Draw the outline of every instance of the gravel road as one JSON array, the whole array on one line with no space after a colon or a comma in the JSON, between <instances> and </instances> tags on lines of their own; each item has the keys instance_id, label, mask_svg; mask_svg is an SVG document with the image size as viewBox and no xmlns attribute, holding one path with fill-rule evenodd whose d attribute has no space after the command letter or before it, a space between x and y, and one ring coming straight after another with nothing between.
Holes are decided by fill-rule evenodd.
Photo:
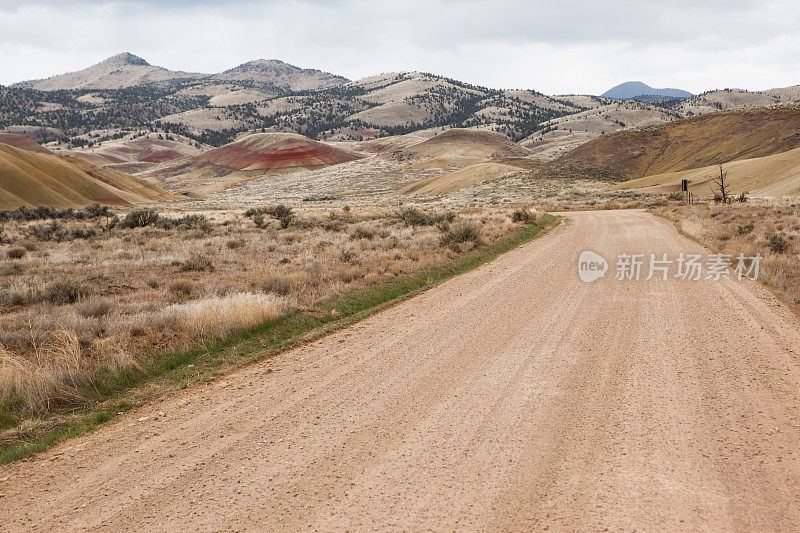
<instances>
[{"instance_id":1,"label":"gravel road","mask_svg":"<svg viewBox=\"0 0 800 533\"><path fill-rule=\"evenodd\" d=\"M618 253L706 253L663 220L639 211L569 213L560 227L486 265L322 339L167 398L88 435L64 443L31 459L0 468L0 530L205 530L346 530L757 531L796 531L800 522L800 319L760 284L750 281L615 281L613 264ZM576 260L584 248L600 253L612 264L606 278L590 284L578 280Z\"/></svg>"}]
</instances>

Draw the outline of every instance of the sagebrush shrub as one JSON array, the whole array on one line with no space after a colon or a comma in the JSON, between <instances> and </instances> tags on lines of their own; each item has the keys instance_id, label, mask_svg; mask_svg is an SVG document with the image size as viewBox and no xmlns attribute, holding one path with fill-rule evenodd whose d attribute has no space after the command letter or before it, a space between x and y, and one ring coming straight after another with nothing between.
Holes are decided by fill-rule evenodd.
<instances>
[{"instance_id":1,"label":"sagebrush shrub","mask_svg":"<svg viewBox=\"0 0 800 533\"><path fill-rule=\"evenodd\" d=\"M534 220L534 216L528 209L520 207L514 210L511 216L512 222L517 223L530 223Z\"/></svg>"},{"instance_id":2,"label":"sagebrush shrub","mask_svg":"<svg viewBox=\"0 0 800 533\"><path fill-rule=\"evenodd\" d=\"M738 226L737 229L737 233L740 235L744 235L749 233L752 232L755 227L754 223L752 222L748 222L746 223Z\"/></svg>"},{"instance_id":3,"label":"sagebrush shrub","mask_svg":"<svg viewBox=\"0 0 800 533\"><path fill-rule=\"evenodd\" d=\"M184 279L176 279L171 283L170 287L170 291L174 294L180 296L189 296L194 292L195 284L192 280Z\"/></svg>"},{"instance_id":4,"label":"sagebrush shrub","mask_svg":"<svg viewBox=\"0 0 800 533\"><path fill-rule=\"evenodd\" d=\"M7 251L7 256L11 259L20 259L24 257L27 253L27 249L22 246L14 246Z\"/></svg>"},{"instance_id":5,"label":"sagebrush shrub","mask_svg":"<svg viewBox=\"0 0 800 533\"><path fill-rule=\"evenodd\" d=\"M442 246L448 246L452 247L460 243L471 242L476 246L480 244L481 238L480 228L476 225L467 221L462 221L452 224L449 230L442 235L440 242Z\"/></svg>"},{"instance_id":6,"label":"sagebrush shrub","mask_svg":"<svg viewBox=\"0 0 800 533\"><path fill-rule=\"evenodd\" d=\"M213 262L209 257L204 255L195 253L190 256L180 264L180 271L188 272L189 271L214 271L215 269Z\"/></svg>"},{"instance_id":7,"label":"sagebrush shrub","mask_svg":"<svg viewBox=\"0 0 800 533\"><path fill-rule=\"evenodd\" d=\"M429 226L433 225L435 222L434 218L418 208L410 207L402 208L398 213L398 217L404 222L406 226L414 227Z\"/></svg>"},{"instance_id":8,"label":"sagebrush shrub","mask_svg":"<svg viewBox=\"0 0 800 533\"><path fill-rule=\"evenodd\" d=\"M60 305L75 303L91 294L91 289L86 285L80 281L69 278L62 278L53 281L46 285L43 294L44 299L52 303Z\"/></svg>"},{"instance_id":9,"label":"sagebrush shrub","mask_svg":"<svg viewBox=\"0 0 800 533\"><path fill-rule=\"evenodd\" d=\"M130 212L125 216L120 224L121 228L135 228L151 226L155 225L158 221L160 214L153 209L137 209Z\"/></svg>"},{"instance_id":10,"label":"sagebrush shrub","mask_svg":"<svg viewBox=\"0 0 800 533\"><path fill-rule=\"evenodd\" d=\"M787 240L781 235L776 233L769 237L768 243L770 250L774 253L784 253L788 248L789 244Z\"/></svg>"},{"instance_id":11,"label":"sagebrush shrub","mask_svg":"<svg viewBox=\"0 0 800 533\"><path fill-rule=\"evenodd\" d=\"M99 318L107 315L115 308L115 302L108 298L95 298L85 300L77 304L75 308L77 314L86 318Z\"/></svg>"}]
</instances>

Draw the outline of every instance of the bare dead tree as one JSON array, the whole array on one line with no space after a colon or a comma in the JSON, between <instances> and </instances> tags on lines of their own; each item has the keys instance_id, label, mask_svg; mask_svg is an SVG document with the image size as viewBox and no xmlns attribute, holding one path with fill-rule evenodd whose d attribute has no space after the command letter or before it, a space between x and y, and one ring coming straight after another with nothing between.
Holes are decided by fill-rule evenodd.
<instances>
[{"instance_id":1,"label":"bare dead tree","mask_svg":"<svg viewBox=\"0 0 800 533\"><path fill-rule=\"evenodd\" d=\"M720 176L712 180L717 189L715 192L712 187L712 192L717 196L721 197L723 203L729 203L729 197L730 193L726 183L727 177L727 172L724 172L722 165L719 165Z\"/></svg>"}]
</instances>

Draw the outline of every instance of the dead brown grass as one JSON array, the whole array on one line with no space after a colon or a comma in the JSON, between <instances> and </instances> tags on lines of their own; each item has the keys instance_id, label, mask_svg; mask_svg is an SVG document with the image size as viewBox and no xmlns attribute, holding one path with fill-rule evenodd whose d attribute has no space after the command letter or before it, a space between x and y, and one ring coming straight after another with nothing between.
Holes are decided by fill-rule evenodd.
<instances>
[{"instance_id":1,"label":"dead brown grass","mask_svg":"<svg viewBox=\"0 0 800 533\"><path fill-rule=\"evenodd\" d=\"M37 238L29 226L46 222L11 222L4 227L9 246L26 246L25 260L0 258L0 362L0 407L37 412L47 411L54 401L69 401L103 368L134 365L145 356L167 350L193 347L276 318L295 308L306 308L319 301L443 263L480 244L494 242L515 227L506 209L405 206L401 211L396 207L350 207L306 208L294 206L289 224L271 223L259 227L239 210L161 213L156 223L137 227L99 227L91 220L59 220L59 240ZM179 221L201 219L202 227Z\"/></svg>"},{"instance_id":2,"label":"dead brown grass","mask_svg":"<svg viewBox=\"0 0 800 533\"><path fill-rule=\"evenodd\" d=\"M735 257L741 254L752 256L759 252L763 257L759 278L795 303L800 305L800 206L790 200L763 200L742 204L725 205L703 204L689 207L683 206L668 208L660 208L657 212L675 220L683 231L716 252L730 254Z\"/></svg>"}]
</instances>

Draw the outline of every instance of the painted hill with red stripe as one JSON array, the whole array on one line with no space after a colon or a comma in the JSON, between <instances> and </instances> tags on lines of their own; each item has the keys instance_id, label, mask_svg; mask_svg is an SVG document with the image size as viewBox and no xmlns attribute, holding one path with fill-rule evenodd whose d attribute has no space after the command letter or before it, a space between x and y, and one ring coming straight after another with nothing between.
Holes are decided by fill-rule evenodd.
<instances>
[{"instance_id":1,"label":"painted hill with red stripe","mask_svg":"<svg viewBox=\"0 0 800 533\"><path fill-rule=\"evenodd\" d=\"M203 149L196 146L194 141L183 137L177 136L171 139L163 139L155 138L155 134L149 134L145 137L135 138L129 138L107 141L96 147L81 149L75 149L62 152L91 162L99 166L108 167L125 172L136 173L150 169L160 164L201 154Z\"/></svg>"},{"instance_id":2,"label":"painted hill with red stripe","mask_svg":"<svg viewBox=\"0 0 800 533\"><path fill-rule=\"evenodd\" d=\"M52 153L48 150L29 137L11 133L0 133L0 143L29 151L41 153Z\"/></svg>"},{"instance_id":3,"label":"painted hill with red stripe","mask_svg":"<svg viewBox=\"0 0 800 533\"><path fill-rule=\"evenodd\" d=\"M283 172L297 170L311 170L353 161L364 157L356 153L307 138L301 135L289 133L256 133L245 137L227 145L208 151L200 155L164 165L147 174L163 181L167 187L173 190L196 190L200 192L209 192L219 190L238 182L263 176L272 172Z\"/></svg>"}]
</instances>

